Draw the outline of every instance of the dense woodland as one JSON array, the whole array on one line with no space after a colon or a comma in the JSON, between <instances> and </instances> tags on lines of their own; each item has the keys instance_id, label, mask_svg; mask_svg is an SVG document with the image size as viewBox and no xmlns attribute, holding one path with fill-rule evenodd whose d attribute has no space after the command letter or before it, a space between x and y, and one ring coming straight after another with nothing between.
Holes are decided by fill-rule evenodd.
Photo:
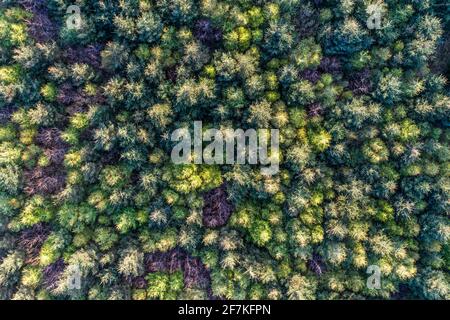
<instances>
[{"instance_id":1,"label":"dense woodland","mask_svg":"<svg viewBox=\"0 0 450 320\"><path fill-rule=\"evenodd\" d=\"M450 162L450 89L450 7L445 0L381 0L381 29L368 28L370 0L16 0L2 0L0 10L0 299L450 299L450 226L449 222ZM173 165L171 132L201 119L205 128L279 128L282 162L278 175L262 176L258 165ZM367 287L367 267L373 265L381 267L381 289ZM74 28L68 6L79 5L81 21ZM73 270L78 268L81 279L79 289L69 286Z\"/></svg>"}]
</instances>

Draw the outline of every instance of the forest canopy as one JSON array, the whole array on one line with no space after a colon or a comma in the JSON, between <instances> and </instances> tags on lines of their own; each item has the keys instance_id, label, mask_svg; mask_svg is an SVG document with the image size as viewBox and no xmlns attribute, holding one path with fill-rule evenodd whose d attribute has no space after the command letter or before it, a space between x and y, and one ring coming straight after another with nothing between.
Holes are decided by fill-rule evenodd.
<instances>
[{"instance_id":1,"label":"forest canopy","mask_svg":"<svg viewBox=\"0 0 450 320\"><path fill-rule=\"evenodd\" d=\"M450 57L450 7L442 0L38 0L3 0L0 5L0 299L386 299L450 299L450 149ZM177 129L190 126L198 120L207 128L277 129L280 136L280 171L271 176L262 175L259 165L174 164L170 157L174 144L169 137ZM371 286L372 270L378 270L380 285Z\"/></svg>"}]
</instances>

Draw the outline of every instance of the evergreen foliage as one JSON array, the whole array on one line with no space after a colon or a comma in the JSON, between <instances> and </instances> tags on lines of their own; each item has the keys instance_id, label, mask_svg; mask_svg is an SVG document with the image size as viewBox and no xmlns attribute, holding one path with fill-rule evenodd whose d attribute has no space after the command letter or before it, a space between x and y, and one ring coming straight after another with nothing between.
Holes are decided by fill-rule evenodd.
<instances>
[{"instance_id":1,"label":"evergreen foliage","mask_svg":"<svg viewBox=\"0 0 450 320\"><path fill-rule=\"evenodd\" d=\"M192 0L7 0L0 6L0 299L450 299L450 174L450 134L449 55L450 7L438 9L439 1L383 0L381 29L367 28L369 1L339 0L270 1ZM272 177L262 176L258 165L176 165L171 162L171 132L200 120L209 128L280 129L281 171ZM368 265L381 267L381 289L366 287ZM81 21L79 28L69 28L67 6L80 5ZM75 268L82 284L74 289L69 286Z\"/></svg>"}]
</instances>

